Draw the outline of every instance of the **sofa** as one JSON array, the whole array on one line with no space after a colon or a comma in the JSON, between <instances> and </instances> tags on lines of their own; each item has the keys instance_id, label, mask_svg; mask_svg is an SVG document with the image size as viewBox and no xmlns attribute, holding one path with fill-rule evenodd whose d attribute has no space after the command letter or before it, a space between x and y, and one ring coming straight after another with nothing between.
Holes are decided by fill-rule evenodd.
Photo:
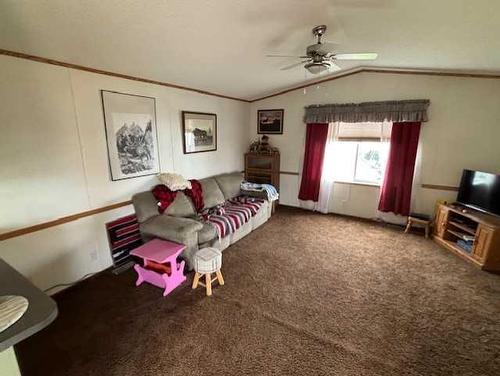
<instances>
[{"instance_id":1,"label":"sofa","mask_svg":"<svg viewBox=\"0 0 500 376\"><path fill-rule=\"evenodd\" d=\"M260 226L270 218L272 210L272 203L264 199L264 203L253 217L234 232L220 239L215 228L212 224L201 221L198 217L191 200L182 191L178 192L173 202L168 207L163 214L159 213L156 200L151 191L146 191L135 194L132 199L139 225L141 236L145 242L156 237L184 244L186 248L180 256L185 260L189 270L193 270L193 258L197 250L206 247L213 247L222 251ZM204 208L210 208L222 204L226 201L242 194L240 187L243 177L240 172L219 175L199 180L202 187L204 203Z\"/></svg>"}]
</instances>

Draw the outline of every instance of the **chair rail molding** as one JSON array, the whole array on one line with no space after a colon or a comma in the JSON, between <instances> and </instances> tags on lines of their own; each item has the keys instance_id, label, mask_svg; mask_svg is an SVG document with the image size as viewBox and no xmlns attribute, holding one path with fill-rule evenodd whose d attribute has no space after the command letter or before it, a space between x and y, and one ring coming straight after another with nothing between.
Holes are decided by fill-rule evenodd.
<instances>
[{"instance_id":1,"label":"chair rail molding","mask_svg":"<svg viewBox=\"0 0 500 376\"><path fill-rule=\"evenodd\" d=\"M62 217L57 219L26 227L10 231L4 233L0 233L0 241L6 240L35 232L49 228L57 226L70 222L78 220L82 218L98 214L116 209L122 207L127 206L132 204L131 200L121 202L86 211Z\"/></svg>"}]
</instances>

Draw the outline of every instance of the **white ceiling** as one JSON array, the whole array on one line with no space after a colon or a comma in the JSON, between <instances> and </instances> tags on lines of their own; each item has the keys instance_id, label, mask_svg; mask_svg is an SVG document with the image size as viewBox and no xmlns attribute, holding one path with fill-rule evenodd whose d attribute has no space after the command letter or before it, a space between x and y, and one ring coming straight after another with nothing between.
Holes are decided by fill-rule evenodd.
<instances>
[{"instance_id":1,"label":"white ceiling","mask_svg":"<svg viewBox=\"0 0 500 376\"><path fill-rule=\"evenodd\" d=\"M500 71L500 0L216 0L0 0L0 48L31 54L95 68L177 84L242 98L251 99L310 80L302 67L280 72L279 67L293 63L293 58L273 59L264 57L269 53L303 54L305 46L314 42L310 31L313 26L325 23L328 27L326 39L339 43L337 52L378 52L380 57L371 66ZM340 62L343 68L351 68L359 64Z\"/></svg>"}]
</instances>

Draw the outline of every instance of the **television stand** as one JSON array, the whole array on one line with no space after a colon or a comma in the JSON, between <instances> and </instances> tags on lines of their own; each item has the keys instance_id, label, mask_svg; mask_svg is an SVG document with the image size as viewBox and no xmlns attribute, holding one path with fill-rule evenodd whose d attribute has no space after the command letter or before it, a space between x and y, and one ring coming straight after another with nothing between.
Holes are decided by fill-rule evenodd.
<instances>
[{"instance_id":1,"label":"television stand","mask_svg":"<svg viewBox=\"0 0 500 376\"><path fill-rule=\"evenodd\" d=\"M446 205L439 205L434 225L433 237L434 241L466 260L470 262L484 270L496 272L500 272L500 217L488 214L456 204L452 205Z\"/></svg>"}]
</instances>

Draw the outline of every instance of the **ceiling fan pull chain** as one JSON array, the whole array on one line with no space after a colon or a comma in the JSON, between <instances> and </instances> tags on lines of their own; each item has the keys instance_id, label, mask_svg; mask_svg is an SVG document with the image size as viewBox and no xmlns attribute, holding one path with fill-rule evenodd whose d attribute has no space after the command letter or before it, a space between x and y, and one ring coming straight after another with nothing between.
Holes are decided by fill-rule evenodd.
<instances>
[{"instance_id":1,"label":"ceiling fan pull chain","mask_svg":"<svg viewBox=\"0 0 500 376\"><path fill-rule=\"evenodd\" d=\"M304 70L304 81L308 80L307 79L307 70ZM306 87L304 87L303 90L303 94L306 95L307 93Z\"/></svg>"}]
</instances>

